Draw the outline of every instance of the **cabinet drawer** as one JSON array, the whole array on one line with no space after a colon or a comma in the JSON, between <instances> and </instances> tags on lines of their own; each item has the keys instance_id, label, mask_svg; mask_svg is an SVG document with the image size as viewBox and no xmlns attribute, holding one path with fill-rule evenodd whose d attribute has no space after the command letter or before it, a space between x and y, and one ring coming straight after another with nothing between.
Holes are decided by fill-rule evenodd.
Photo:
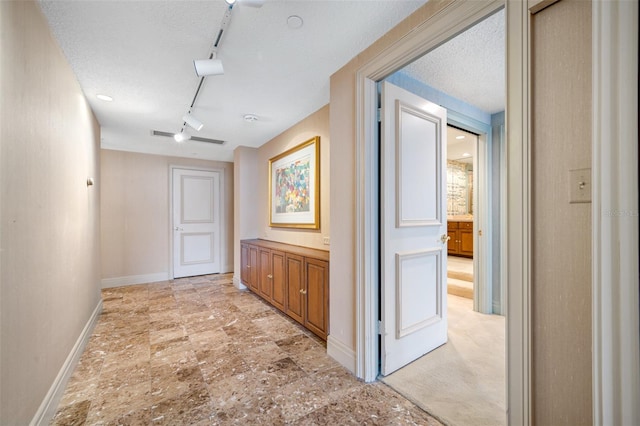
<instances>
[{"instance_id":1,"label":"cabinet drawer","mask_svg":"<svg viewBox=\"0 0 640 426\"><path fill-rule=\"evenodd\" d=\"M459 228L462 229L473 229L473 222L459 222Z\"/></svg>"},{"instance_id":2,"label":"cabinet drawer","mask_svg":"<svg viewBox=\"0 0 640 426\"><path fill-rule=\"evenodd\" d=\"M458 222L448 222L448 225L447 229L458 229Z\"/></svg>"}]
</instances>

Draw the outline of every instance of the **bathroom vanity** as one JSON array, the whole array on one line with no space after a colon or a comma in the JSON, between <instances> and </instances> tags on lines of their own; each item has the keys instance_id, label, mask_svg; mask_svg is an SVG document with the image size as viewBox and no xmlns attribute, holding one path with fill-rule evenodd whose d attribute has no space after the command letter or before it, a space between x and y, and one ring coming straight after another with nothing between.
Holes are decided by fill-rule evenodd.
<instances>
[{"instance_id":1,"label":"bathroom vanity","mask_svg":"<svg viewBox=\"0 0 640 426\"><path fill-rule=\"evenodd\" d=\"M447 245L448 255L452 255L464 257L473 258L473 241L474 237L473 232L473 217L469 216L450 216L448 219L448 234L450 238Z\"/></svg>"}]
</instances>

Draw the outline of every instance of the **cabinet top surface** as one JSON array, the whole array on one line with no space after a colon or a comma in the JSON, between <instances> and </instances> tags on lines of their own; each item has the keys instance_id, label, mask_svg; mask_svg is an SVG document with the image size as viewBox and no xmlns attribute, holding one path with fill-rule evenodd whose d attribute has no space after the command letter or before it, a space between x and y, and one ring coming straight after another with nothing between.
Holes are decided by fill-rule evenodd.
<instances>
[{"instance_id":1,"label":"cabinet top surface","mask_svg":"<svg viewBox=\"0 0 640 426\"><path fill-rule=\"evenodd\" d=\"M243 244L248 244L275 250L278 250L292 253L307 257L311 257L317 259L329 261L329 251L284 243L259 239L247 239L240 242Z\"/></svg>"},{"instance_id":2,"label":"cabinet top surface","mask_svg":"<svg viewBox=\"0 0 640 426\"><path fill-rule=\"evenodd\" d=\"M459 222L473 222L473 216L471 215L457 215L453 216L448 216L447 219L448 221Z\"/></svg>"}]
</instances>

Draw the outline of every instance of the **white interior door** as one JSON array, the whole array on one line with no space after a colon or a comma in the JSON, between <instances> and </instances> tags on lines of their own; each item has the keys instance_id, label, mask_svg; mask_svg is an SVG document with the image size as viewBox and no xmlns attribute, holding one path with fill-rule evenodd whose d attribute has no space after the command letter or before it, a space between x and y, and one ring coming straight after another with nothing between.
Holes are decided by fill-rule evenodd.
<instances>
[{"instance_id":1,"label":"white interior door","mask_svg":"<svg viewBox=\"0 0 640 426\"><path fill-rule=\"evenodd\" d=\"M447 342L446 267L446 231L446 110L439 106L389 83L382 84L381 176L380 193L381 207L381 375L387 375Z\"/></svg>"},{"instance_id":2,"label":"white interior door","mask_svg":"<svg viewBox=\"0 0 640 426\"><path fill-rule=\"evenodd\" d=\"M208 171L181 169L175 168L172 173L173 245L173 274L175 278L216 273L220 271L220 173L215 171Z\"/></svg>"}]
</instances>

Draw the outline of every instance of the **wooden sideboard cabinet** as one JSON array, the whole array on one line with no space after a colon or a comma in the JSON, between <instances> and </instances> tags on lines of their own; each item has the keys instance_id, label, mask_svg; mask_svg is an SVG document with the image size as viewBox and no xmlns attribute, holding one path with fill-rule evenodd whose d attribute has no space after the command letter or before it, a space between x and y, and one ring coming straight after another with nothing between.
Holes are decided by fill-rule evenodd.
<instances>
[{"instance_id":1,"label":"wooden sideboard cabinet","mask_svg":"<svg viewBox=\"0 0 640 426\"><path fill-rule=\"evenodd\" d=\"M453 255L473 258L473 222L461 221L462 222L450 221L448 223L448 234L450 237L447 247L449 255Z\"/></svg>"},{"instance_id":2,"label":"wooden sideboard cabinet","mask_svg":"<svg viewBox=\"0 0 640 426\"><path fill-rule=\"evenodd\" d=\"M325 251L264 240L241 240L241 281L252 291L323 339L327 338L329 319L329 252Z\"/></svg>"}]
</instances>

